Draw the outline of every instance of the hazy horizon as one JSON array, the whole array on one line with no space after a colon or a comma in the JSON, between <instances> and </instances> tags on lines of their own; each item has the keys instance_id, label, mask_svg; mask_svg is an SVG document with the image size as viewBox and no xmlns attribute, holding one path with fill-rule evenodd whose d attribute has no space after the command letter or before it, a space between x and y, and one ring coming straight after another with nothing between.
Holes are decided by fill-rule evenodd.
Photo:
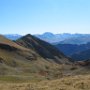
<instances>
[{"instance_id":1,"label":"hazy horizon","mask_svg":"<svg viewBox=\"0 0 90 90\"><path fill-rule=\"evenodd\" d=\"M90 33L68 33L66 32L62 33L58 33L48 32L44 32L42 33L34 33L36 34L30 33L23 34L15 33L7 33L5 34L1 33L3 34L0 33L2 35L25 35L29 34L36 35L41 35L46 33L57 34L90 34Z\"/></svg>"},{"instance_id":2,"label":"hazy horizon","mask_svg":"<svg viewBox=\"0 0 90 90\"><path fill-rule=\"evenodd\" d=\"M59 33L76 33L89 34L90 32L90 1L88 0L1 0L0 3L0 13L1 11L0 18L0 34L6 34L11 33L16 34L16 33L24 35L29 33L34 34L41 34L45 32L50 32L58 34Z\"/></svg>"}]
</instances>

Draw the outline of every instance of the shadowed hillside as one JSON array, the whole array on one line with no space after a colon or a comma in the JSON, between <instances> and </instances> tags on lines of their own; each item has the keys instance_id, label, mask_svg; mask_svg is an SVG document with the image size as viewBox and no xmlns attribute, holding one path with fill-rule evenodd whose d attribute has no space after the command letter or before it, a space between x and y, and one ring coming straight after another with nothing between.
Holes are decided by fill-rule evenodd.
<instances>
[{"instance_id":1,"label":"shadowed hillside","mask_svg":"<svg viewBox=\"0 0 90 90\"><path fill-rule=\"evenodd\" d=\"M75 44L60 44L54 45L67 56L68 56L75 60L86 60L90 58L90 54L89 56L90 52L90 43L86 43L88 44L75 45L77 44L73 45Z\"/></svg>"},{"instance_id":2,"label":"shadowed hillside","mask_svg":"<svg viewBox=\"0 0 90 90\"><path fill-rule=\"evenodd\" d=\"M35 51L37 53L42 57L46 59L53 59L55 62L60 63L66 63L64 62L68 63L68 61L64 54L60 52L57 48L48 43L33 36L29 34L17 40L16 43L20 45L29 49L31 49ZM61 60L64 59L66 60Z\"/></svg>"},{"instance_id":3,"label":"shadowed hillside","mask_svg":"<svg viewBox=\"0 0 90 90\"><path fill-rule=\"evenodd\" d=\"M71 58L73 58L75 60L79 61L83 60L87 60L90 59L90 49L76 53L72 55L71 54Z\"/></svg>"}]
</instances>

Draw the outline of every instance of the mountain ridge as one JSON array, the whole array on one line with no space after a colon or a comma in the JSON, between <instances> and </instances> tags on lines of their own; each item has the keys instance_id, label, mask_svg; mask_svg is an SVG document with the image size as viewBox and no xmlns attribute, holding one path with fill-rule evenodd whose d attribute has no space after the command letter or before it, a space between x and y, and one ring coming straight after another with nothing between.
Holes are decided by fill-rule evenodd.
<instances>
[{"instance_id":1,"label":"mountain ridge","mask_svg":"<svg viewBox=\"0 0 90 90\"><path fill-rule=\"evenodd\" d=\"M14 76L19 78L22 77L22 80L34 80L51 79L60 78L64 76L65 71L72 71L70 70L73 66L71 61L69 61L69 57L68 59L64 54L59 51L52 45L33 36L29 34L25 36L16 41L12 41L2 36L0 36L0 72L0 76L3 75L10 78L14 75ZM23 44L21 42L22 40ZM66 76L68 74L67 72ZM44 54L44 58L43 56ZM26 40L23 40L24 39Z\"/></svg>"},{"instance_id":2,"label":"mountain ridge","mask_svg":"<svg viewBox=\"0 0 90 90\"><path fill-rule=\"evenodd\" d=\"M38 38L43 40L52 44L54 43L55 44L59 43L66 44L64 43L69 44L84 44L88 42L90 42L90 38L89 40L90 34L74 34L66 33L58 34L54 34L50 32L46 32L42 34L32 34L37 37L38 37ZM19 39L21 37L25 35L11 34L5 34L7 35L3 35L7 38L13 40Z\"/></svg>"},{"instance_id":3,"label":"mountain ridge","mask_svg":"<svg viewBox=\"0 0 90 90\"><path fill-rule=\"evenodd\" d=\"M28 48L32 48L34 50L38 53L39 53L39 55L45 58L48 58L53 59L51 58L55 59L57 59L54 57L59 56L56 58L59 58L65 57L66 59L65 55L58 50L56 49L58 48L56 48L52 45L42 40L38 39L38 38L33 36L29 34L25 36L20 38L19 40L16 40L16 43L23 46L23 44L24 44L24 47ZM26 42L27 43L22 43L24 42L22 41ZM55 55L56 55L57 56L55 56Z\"/></svg>"}]
</instances>

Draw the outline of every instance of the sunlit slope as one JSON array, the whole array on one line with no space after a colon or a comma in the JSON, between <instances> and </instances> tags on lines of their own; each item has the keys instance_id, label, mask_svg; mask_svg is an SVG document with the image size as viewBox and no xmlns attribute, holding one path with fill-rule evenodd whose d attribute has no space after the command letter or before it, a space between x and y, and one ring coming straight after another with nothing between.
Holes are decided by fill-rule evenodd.
<instances>
[{"instance_id":1,"label":"sunlit slope","mask_svg":"<svg viewBox=\"0 0 90 90\"><path fill-rule=\"evenodd\" d=\"M34 83L36 82L32 83L12 83L14 84L10 83L1 83L0 86L0 90L90 90L90 75L85 76L83 75L79 75L81 76L67 77L60 79L48 81L43 81L36 83L38 82Z\"/></svg>"},{"instance_id":2,"label":"sunlit slope","mask_svg":"<svg viewBox=\"0 0 90 90\"><path fill-rule=\"evenodd\" d=\"M47 43L43 44L43 47L42 44L44 42L38 39L37 38L37 42L36 40L32 38L32 40L27 38L22 42L25 43L21 45L17 44L14 42L5 38L6 37L0 36L0 66L0 71L1 71L0 75L5 75L5 79L4 80L8 79L6 77L7 75L10 76L18 77L23 79L24 75L27 79L25 80L31 80L35 79L36 81L36 79L40 80L45 79L52 79L64 77L63 76L65 70L69 72L72 67L71 63L68 58L64 56L64 55L51 45ZM39 53L38 49L42 49L41 50L43 53L44 51L43 56ZM26 45L30 45L31 43L32 47L27 48L29 47L24 46L24 44ZM37 47L38 44L41 47ZM26 41L29 41L27 44ZM12 81L12 80L13 79L9 80ZM47 55L49 54L50 56ZM25 37L27 37L26 35ZM29 75L29 79L28 77ZM32 42L33 41L35 42Z\"/></svg>"},{"instance_id":3,"label":"sunlit slope","mask_svg":"<svg viewBox=\"0 0 90 90\"><path fill-rule=\"evenodd\" d=\"M14 42L10 40L5 38L4 36L0 35L0 44L4 44L12 46L17 48L18 49L28 50L25 48L20 46Z\"/></svg>"}]
</instances>

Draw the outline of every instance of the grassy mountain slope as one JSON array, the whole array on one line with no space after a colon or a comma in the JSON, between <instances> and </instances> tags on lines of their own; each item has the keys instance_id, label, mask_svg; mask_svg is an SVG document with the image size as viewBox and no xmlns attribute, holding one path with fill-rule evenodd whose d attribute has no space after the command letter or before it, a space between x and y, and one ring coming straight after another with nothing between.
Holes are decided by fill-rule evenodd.
<instances>
[{"instance_id":1,"label":"grassy mountain slope","mask_svg":"<svg viewBox=\"0 0 90 90\"><path fill-rule=\"evenodd\" d=\"M0 90L51 90L49 89L54 90L90 90L89 79L90 75L90 65L86 66L80 65L79 67L78 65L83 63L84 62L79 62L75 64L70 62L68 58L66 57L59 51L54 47L51 45L31 35L27 35L23 37L16 41L16 43L3 37L4 36L0 36L1 40L0 41ZM85 62L86 64L88 63L86 62ZM40 51L38 50L41 49ZM42 81L43 80L45 81Z\"/></svg>"},{"instance_id":2,"label":"grassy mountain slope","mask_svg":"<svg viewBox=\"0 0 90 90\"><path fill-rule=\"evenodd\" d=\"M16 43L20 45L29 49L31 49L35 51L37 53L42 57L45 59L53 59L55 62L60 63L66 63L64 62L68 63L69 63L69 62L67 58L68 57L64 57L66 56L62 53L55 47L48 43L33 36L29 34L17 40ZM65 60L62 60L63 59Z\"/></svg>"},{"instance_id":3,"label":"grassy mountain slope","mask_svg":"<svg viewBox=\"0 0 90 90\"><path fill-rule=\"evenodd\" d=\"M70 70L73 66L72 67L71 62L69 62L68 58L67 58L60 52L54 47L51 45L47 43L43 42L43 41L33 37L34 36L29 35L32 38L27 37L28 35L24 37L23 38L25 38L25 41L24 41L20 39L16 42L18 42L18 44L10 40L9 40L2 36L0 36L0 72L0 79L1 81L3 77L5 81L6 80L9 78L12 82L13 79L17 81L18 81L17 78L20 81L25 80L36 80L49 79L53 79L63 77L65 71L70 71ZM21 43L23 45L19 45L21 41L23 41L24 44ZM41 51L39 54L38 48L42 50ZM66 76L68 74L67 72ZM4 77L1 76L3 75ZM44 54L41 54L42 53ZM20 40L20 42L19 41Z\"/></svg>"}]
</instances>

